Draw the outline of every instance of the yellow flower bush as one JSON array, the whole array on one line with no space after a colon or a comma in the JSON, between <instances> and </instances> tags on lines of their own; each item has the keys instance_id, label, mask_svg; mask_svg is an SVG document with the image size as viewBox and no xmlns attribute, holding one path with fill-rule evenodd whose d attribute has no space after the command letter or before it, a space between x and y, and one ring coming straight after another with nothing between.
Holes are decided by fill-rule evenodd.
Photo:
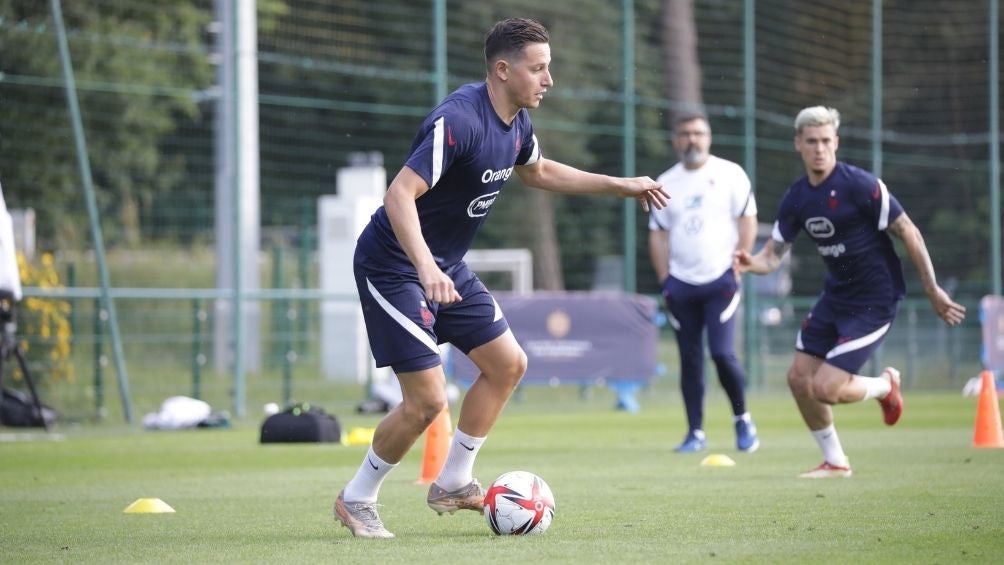
<instances>
[{"instance_id":1,"label":"yellow flower bush","mask_svg":"<svg viewBox=\"0 0 1004 565\"><path fill-rule=\"evenodd\" d=\"M18 335L21 349L29 363L36 361L42 362L47 366L44 376L53 381L62 381L73 382L75 374L70 360L72 335L69 318L71 307L70 301L50 298L27 297L20 303L18 314ZM29 263L22 253L17 252L17 261L23 285L47 289L62 288L52 254L43 253L36 265ZM18 366L13 374L15 379L24 378ZM44 375L36 375L32 376L38 381Z\"/></svg>"}]
</instances>

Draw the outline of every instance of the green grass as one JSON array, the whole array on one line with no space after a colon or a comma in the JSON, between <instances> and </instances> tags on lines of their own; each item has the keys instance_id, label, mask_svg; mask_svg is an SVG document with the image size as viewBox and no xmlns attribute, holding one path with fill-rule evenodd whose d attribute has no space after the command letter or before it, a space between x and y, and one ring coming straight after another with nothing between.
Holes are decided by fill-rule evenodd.
<instances>
[{"instance_id":1,"label":"green grass","mask_svg":"<svg viewBox=\"0 0 1004 565\"><path fill-rule=\"evenodd\" d=\"M330 445L258 445L256 421L238 422L234 429L155 432L110 425L55 430L63 439L0 442L0 561L16 563L204 563L208 562L361 563L571 563L805 563L818 561L884 563L989 563L1004 554L1004 451L971 448L975 401L952 393L919 393L908 396L904 421L887 430L874 403L837 407L838 430L856 471L852 479L810 481L796 479L794 475L820 462L818 450L799 419L792 400L784 395L752 394L750 404L760 430L762 448L756 454L736 454L725 402L718 390L709 393L706 414L710 452L727 454L738 462L734 468L700 467L701 456L674 454L670 449L683 437L683 413L677 396L643 396L640 414L612 411L606 394L577 400L575 390L534 388L510 405L481 452L475 471L485 483L507 470L526 469L544 476L556 494L557 514L549 531L538 537L507 538L492 536L481 517L469 512L440 518L425 506L425 487L413 484L420 472L422 439L383 486L381 514L396 540L355 540L331 518L331 501L360 463L366 447ZM122 514L128 503L143 497L159 497L177 510L176 514ZM379 418L338 412L344 426L374 426ZM10 439L18 430L0 429Z\"/></svg>"}]
</instances>

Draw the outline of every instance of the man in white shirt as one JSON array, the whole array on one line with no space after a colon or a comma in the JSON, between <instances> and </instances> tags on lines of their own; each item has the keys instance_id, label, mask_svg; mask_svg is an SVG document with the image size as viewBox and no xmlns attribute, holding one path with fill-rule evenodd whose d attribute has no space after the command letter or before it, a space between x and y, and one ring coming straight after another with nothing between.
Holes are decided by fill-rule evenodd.
<instances>
[{"instance_id":1,"label":"man in white shirt","mask_svg":"<svg viewBox=\"0 0 1004 565\"><path fill-rule=\"evenodd\" d=\"M681 363L680 380L688 423L688 433L675 451L687 453L704 451L707 439L703 430L703 409L705 389L704 364L704 334L707 329L709 350L722 386L730 401L735 423L737 450L753 452L760 446L755 426L746 407L745 390L746 376L735 354L734 340L736 313L740 298L740 278L732 269L732 256L736 250L751 251L756 235L757 209L750 181L739 165L710 154L711 132L707 117L701 113L686 113L674 120L673 144L680 161L657 179L671 196L667 208L651 211L649 243L650 258L659 280L677 339Z\"/></svg>"}]
</instances>

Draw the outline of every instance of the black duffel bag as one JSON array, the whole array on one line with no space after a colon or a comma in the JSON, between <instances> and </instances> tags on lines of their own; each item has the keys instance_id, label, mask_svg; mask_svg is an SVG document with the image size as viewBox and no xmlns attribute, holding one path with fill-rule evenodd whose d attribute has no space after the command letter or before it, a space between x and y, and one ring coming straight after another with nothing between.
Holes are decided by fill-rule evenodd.
<instances>
[{"instance_id":1,"label":"black duffel bag","mask_svg":"<svg viewBox=\"0 0 1004 565\"><path fill-rule=\"evenodd\" d=\"M19 390L3 387L0 399L0 425L12 427L47 427L55 422L57 414L51 407L40 403L37 408L33 397Z\"/></svg>"},{"instance_id":2,"label":"black duffel bag","mask_svg":"<svg viewBox=\"0 0 1004 565\"><path fill-rule=\"evenodd\" d=\"M272 415L265 419L261 427L260 443L310 443L341 442L341 427L336 416L326 413L322 408L305 403L293 405L281 412Z\"/></svg>"}]
</instances>

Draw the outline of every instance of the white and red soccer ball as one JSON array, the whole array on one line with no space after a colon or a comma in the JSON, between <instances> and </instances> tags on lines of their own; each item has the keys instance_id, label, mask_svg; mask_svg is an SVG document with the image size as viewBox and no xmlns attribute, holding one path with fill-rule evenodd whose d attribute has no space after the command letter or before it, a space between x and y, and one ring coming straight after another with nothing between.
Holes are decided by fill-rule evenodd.
<instances>
[{"instance_id":1,"label":"white and red soccer ball","mask_svg":"<svg viewBox=\"0 0 1004 565\"><path fill-rule=\"evenodd\" d=\"M511 471L502 475L489 486L485 497L483 513L490 528L496 535L529 535L542 533L549 528L555 512L555 501L551 490L544 480L532 473L524 471Z\"/></svg>"}]
</instances>

